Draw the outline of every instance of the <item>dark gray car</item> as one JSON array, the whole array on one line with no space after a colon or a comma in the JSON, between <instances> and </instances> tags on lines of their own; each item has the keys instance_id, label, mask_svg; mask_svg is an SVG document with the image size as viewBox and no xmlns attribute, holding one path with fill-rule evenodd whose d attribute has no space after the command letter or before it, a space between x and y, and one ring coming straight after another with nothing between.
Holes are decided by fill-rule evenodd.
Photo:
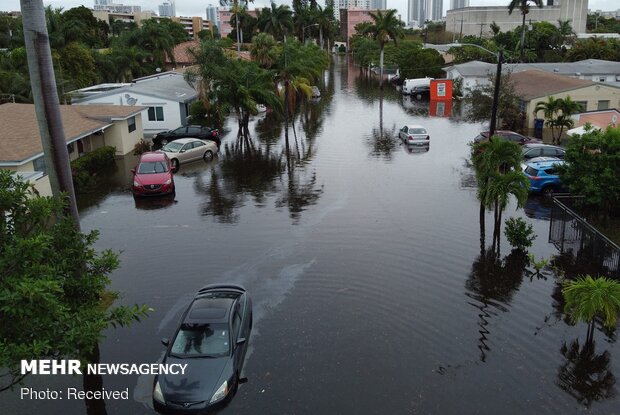
<instances>
[{"instance_id":1,"label":"dark gray car","mask_svg":"<svg viewBox=\"0 0 620 415\"><path fill-rule=\"evenodd\" d=\"M162 364L187 364L184 374L159 374L155 379L153 395L153 401L156 411L164 413L177 413L182 412L201 413L226 403L232 398L238 386L252 327L252 302L244 287L230 284L209 285L200 290L181 318L181 323L175 333L172 341L163 338L162 342L168 346Z\"/></svg>"},{"instance_id":2,"label":"dark gray car","mask_svg":"<svg viewBox=\"0 0 620 415\"><path fill-rule=\"evenodd\" d=\"M560 159L564 159L565 151L563 148L551 145L541 144L537 144L533 143L531 144L526 144L522 146L522 152L524 160L527 161L539 157L554 157Z\"/></svg>"}]
</instances>

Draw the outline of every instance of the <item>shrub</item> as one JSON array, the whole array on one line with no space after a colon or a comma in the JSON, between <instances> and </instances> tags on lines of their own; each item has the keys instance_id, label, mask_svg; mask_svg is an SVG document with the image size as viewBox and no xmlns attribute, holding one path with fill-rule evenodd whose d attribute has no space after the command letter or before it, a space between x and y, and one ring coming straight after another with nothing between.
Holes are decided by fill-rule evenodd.
<instances>
[{"instance_id":1,"label":"shrub","mask_svg":"<svg viewBox=\"0 0 620 415\"><path fill-rule=\"evenodd\" d=\"M531 247L536 235L534 234L532 225L526 223L522 218L511 218L506 219L504 233L509 242L512 247L521 250L526 250L526 248Z\"/></svg>"},{"instance_id":2,"label":"shrub","mask_svg":"<svg viewBox=\"0 0 620 415\"><path fill-rule=\"evenodd\" d=\"M135 144L133 154L137 156L149 151L151 151L151 144L143 139L141 139Z\"/></svg>"},{"instance_id":3,"label":"shrub","mask_svg":"<svg viewBox=\"0 0 620 415\"><path fill-rule=\"evenodd\" d=\"M95 185L96 183L96 175L100 171L115 165L115 159L116 147L104 146L89 153L71 162L71 167L74 185L76 192L85 190Z\"/></svg>"}]
</instances>

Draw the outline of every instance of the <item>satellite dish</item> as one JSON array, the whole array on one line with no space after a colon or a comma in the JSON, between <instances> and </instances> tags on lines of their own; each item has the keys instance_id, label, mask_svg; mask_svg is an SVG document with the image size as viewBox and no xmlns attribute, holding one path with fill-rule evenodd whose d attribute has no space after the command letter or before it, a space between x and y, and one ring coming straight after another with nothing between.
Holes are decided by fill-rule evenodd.
<instances>
[{"instance_id":1,"label":"satellite dish","mask_svg":"<svg viewBox=\"0 0 620 415\"><path fill-rule=\"evenodd\" d=\"M157 67L155 70L157 71L155 72L159 72L157 73L161 72L161 68Z\"/></svg>"},{"instance_id":2,"label":"satellite dish","mask_svg":"<svg viewBox=\"0 0 620 415\"><path fill-rule=\"evenodd\" d=\"M612 124L614 124L615 125L617 121L617 117L618 119L617 115L613 115L611 121L612 119Z\"/></svg>"}]
</instances>

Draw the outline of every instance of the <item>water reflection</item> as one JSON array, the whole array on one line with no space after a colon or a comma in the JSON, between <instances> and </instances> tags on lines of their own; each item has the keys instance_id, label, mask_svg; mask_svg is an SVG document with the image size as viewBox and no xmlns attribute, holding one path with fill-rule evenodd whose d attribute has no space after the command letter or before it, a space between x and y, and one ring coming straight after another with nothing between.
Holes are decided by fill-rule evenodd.
<instances>
[{"instance_id":1,"label":"water reflection","mask_svg":"<svg viewBox=\"0 0 620 415\"><path fill-rule=\"evenodd\" d=\"M134 197L134 201L136 209L147 210L163 209L168 208L176 203L175 199L176 195L174 192L173 194L161 196L149 197Z\"/></svg>"},{"instance_id":2,"label":"water reflection","mask_svg":"<svg viewBox=\"0 0 620 415\"><path fill-rule=\"evenodd\" d=\"M489 328L490 320L499 312L508 312L507 306L511 301L514 294L519 288L522 282L526 267L528 263L527 256L519 251L513 251L501 260L494 249L487 249L473 262L470 274L465 284L467 291L466 295L473 300L467 303L479 310L478 318L479 336L477 346L480 352L480 360L485 363L487 353L491 350L489 346Z\"/></svg>"},{"instance_id":3,"label":"water reflection","mask_svg":"<svg viewBox=\"0 0 620 415\"><path fill-rule=\"evenodd\" d=\"M103 377L99 374L91 374L84 370L83 379L84 392L98 392L103 390ZM87 415L107 415L106 403L104 399L90 399L86 397L84 399L86 407L86 411ZM99 345L96 345L89 357L89 363L96 364L100 363L100 352Z\"/></svg>"},{"instance_id":4,"label":"water reflection","mask_svg":"<svg viewBox=\"0 0 620 415\"><path fill-rule=\"evenodd\" d=\"M546 197L542 197L534 195L530 195L527 200L525 205L523 209L526 216L530 218L544 220L548 221L551 217L551 212L553 203L551 198Z\"/></svg>"},{"instance_id":5,"label":"water reflection","mask_svg":"<svg viewBox=\"0 0 620 415\"><path fill-rule=\"evenodd\" d=\"M558 370L557 383L559 387L571 395L582 405L589 407L592 402L610 398L614 396L616 379L611 369L611 354L606 350L599 354L595 354L595 342L587 343L580 347L578 338L569 344L563 343L560 352L566 360Z\"/></svg>"},{"instance_id":6,"label":"water reflection","mask_svg":"<svg viewBox=\"0 0 620 415\"><path fill-rule=\"evenodd\" d=\"M419 154L428 152L430 149L430 142L429 144L423 145L415 145L403 144L403 147L408 154Z\"/></svg>"}]
</instances>

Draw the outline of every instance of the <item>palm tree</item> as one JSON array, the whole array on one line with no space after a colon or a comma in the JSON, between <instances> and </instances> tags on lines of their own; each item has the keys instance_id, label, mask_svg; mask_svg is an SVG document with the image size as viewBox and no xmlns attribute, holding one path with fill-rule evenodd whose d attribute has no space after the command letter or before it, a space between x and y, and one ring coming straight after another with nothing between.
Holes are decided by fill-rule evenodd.
<instances>
[{"instance_id":1,"label":"palm tree","mask_svg":"<svg viewBox=\"0 0 620 415\"><path fill-rule=\"evenodd\" d=\"M609 328L614 328L620 312L620 283L609 278L601 277L593 279L590 275L586 275L575 280L566 282L562 290L565 303L564 311L569 314L573 322L583 321L588 324L588 330L586 339L586 343L591 343L593 340L594 328L594 321L596 317L601 318L603 325Z\"/></svg>"},{"instance_id":2,"label":"palm tree","mask_svg":"<svg viewBox=\"0 0 620 415\"><path fill-rule=\"evenodd\" d=\"M397 10L391 9L384 14L380 9L376 13L368 12L373 21L371 25L366 28L365 34L371 34L373 38L379 43L380 49L380 85L383 86L383 74L384 48L385 44L391 39L396 45L398 40L404 38L404 30L403 32L404 23L397 18Z\"/></svg>"},{"instance_id":3,"label":"palm tree","mask_svg":"<svg viewBox=\"0 0 620 415\"><path fill-rule=\"evenodd\" d=\"M258 28L263 32L272 34L276 40L282 40L286 43L286 35L290 33L294 30L292 10L286 5L281 5L277 6L272 1L271 8L263 8L258 18Z\"/></svg>"},{"instance_id":4,"label":"palm tree","mask_svg":"<svg viewBox=\"0 0 620 415\"><path fill-rule=\"evenodd\" d=\"M262 67L266 69L270 69L277 60L276 41L272 35L265 33L259 33L253 38L250 50L251 57L255 61Z\"/></svg>"},{"instance_id":5,"label":"palm tree","mask_svg":"<svg viewBox=\"0 0 620 415\"><path fill-rule=\"evenodd\" d=\"M556 99L552 96L548 96L547 101L539 101L536 105L534 112L535 117L540 111L543 111L543 115L546 120L546 125L551 128L553 144L559 144L564 128L571 129L574 123L570 116L579 111L582 107L576 102L569 97Z\"/></svg>"},{"instance_id":6,"label":"palm tree","mask_svg":"<svg viewBox=\"0 0 620 415\"><path fill-rule=\"evenodd\" d=\"M508 6L509 14L512 14L513 10L518 7L521 12L522 16L522 22L521 45L521 60L523 63L524 55L523 55L525 40L525 24L526 16L530 10L530 2L542 9L543 5L543 0L511 0Z\"/></svg>"},{"instance_id":7,"label":"palm tree","mask_svg":"<svg viewBox=\"0 0 620 415\"><path fill-rule=\"evenodd\" d=\"M328 50L330 50L329 45L331 39L332 41L334 34L334 20L333 9L329 7L322 8L322 7L317 5L317 9L313 11L313 18L315 23L318 24L319 32L319 45L322 51L324 48L324 43L323 45L324 36L326 36L328 40Z\"/></svg>"},{"instance_id":8,"label":"palm tree","mask_svg":"<svg viewBox=\"0 0 620 415\"><path fill-rule=\"evenodd\" d=\"M501 226L501 213L505 208L509 195L514 194L517 198L520 207L524 202L523 195L521 191L514 186L521 182L519 178L511 174L518 170L522 159L521 148L516 144L495 136L486 141L478 143L472 147L471 158L476 175L478 188L477 197L480 203L480 217L481 239L485 234L485 210L494 208L494 243L499 237L499 230ZM527 181L522 183L527 193ZM506 179L506 175L511 176Z\"/></svg>"},{"instance_id":9,"label":"palm tree","mask_svg":"<svg viewBox=\"0 0 620 415\"><path fill-rule=\"evenodd\" d=\"M230 10L235 14L239 12L241 8L239 0L220 0L219 2L221 7L230 7ZM240 45L241 41L239 24L241 19L237 19L236 22L237 49L237 53L240 53ZM252 2L254 0L243 0L245 4Z\"/></svg>"}]
</instances>

